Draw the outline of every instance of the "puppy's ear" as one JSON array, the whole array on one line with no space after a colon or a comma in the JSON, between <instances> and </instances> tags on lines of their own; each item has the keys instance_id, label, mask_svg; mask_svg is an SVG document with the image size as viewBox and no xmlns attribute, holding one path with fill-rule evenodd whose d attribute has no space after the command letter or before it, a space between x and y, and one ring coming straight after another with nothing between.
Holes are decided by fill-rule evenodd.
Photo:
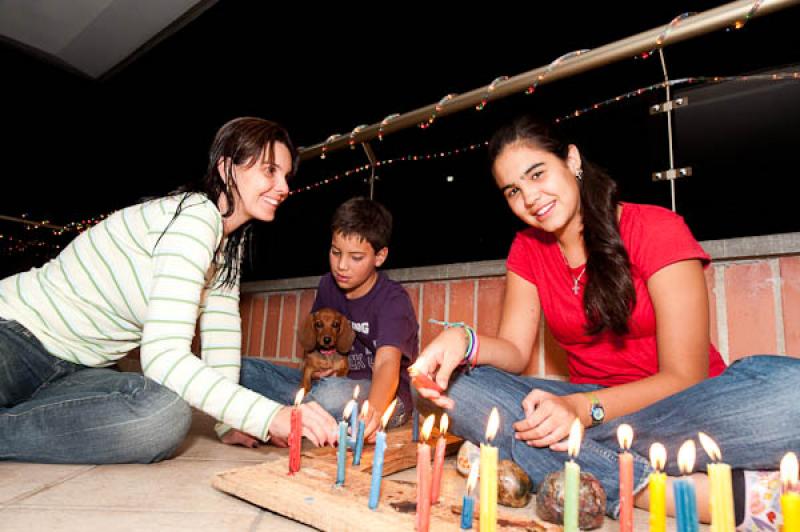
<instances>
[{"instance_id":1,"label":"puppy's ear","mask_svg":"<svg viewBox=\"0 0 800 532\"><path fill-rule=\"evenodd\" d=\"M315 315L317 313L311 313L307 315L298 331L298 341L306 353L312 351L316 348L317 342L317 335L314 327Z\"/></svg>"},{"instance_id":2,"label":"puppy's ear","mask_svg":"<svg viewBox=\"0 0 800 532\"><path fill-rule=\"evenodd\" d=\"M336 348L338 352L345 355L349 353L355 340L355 333L352 327L349 319L345 316L340 314L340 318L342 326L336 342Z\"/></svg>"}]
</instances>

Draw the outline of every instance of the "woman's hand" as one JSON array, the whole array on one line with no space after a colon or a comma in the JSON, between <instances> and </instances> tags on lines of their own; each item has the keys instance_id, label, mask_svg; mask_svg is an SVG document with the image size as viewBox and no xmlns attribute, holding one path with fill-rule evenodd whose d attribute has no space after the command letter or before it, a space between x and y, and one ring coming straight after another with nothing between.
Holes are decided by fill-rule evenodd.
<instances>
[{"instance_id":1,"label":"woman's hand","mask_svg":"<svg viewBox=\"0 0 800 532\"><path fill-rule=\"evenodd\" d=\"M447 329L437 336L422 352L409 370L420 374L433 377L437 385L443 390L447 389L452 372L460 365L464 358L467 346L465 332L461 326ZM429 387L425 387L415 384L420 396L430 400L437 405L443 408L450 409L454 407L454 402L440 391Z\"/></svg>"},{"instance_id":2,"label":"woman's hand","mask_svg":"<svg viewBox=\"0 0 800 532\"><path fill-rule=\"evenodd\" d=\"M338 437L337 424L333 417L329 414L316 402L303 403L298 407L302 413L302 435L307 438L317 447L335 443ZM291 406L287 406L280 409L271 423L269 431L270 436L278 441L288 441L291 424Z\"/></svg>"},{"instance_id":3,"label":"woman's hand","mask_svg":"<svg viewBox=\"0 0 800 532\"><path fill-rule=\"evenodd\" d=\"M530 446L543 447L548 447L556 451L567 451L567 439L571 425L575 419L579 418L578 409L582 398L580 393L567 396L559 396L537 389L529 393L521 403L526 418L513 424L515 431L515 438L524 441Z\"/></svg>"},{"instance_id":4,"label":"woman's hand","mask_svg":"<svg viewBox=\"0 0 800 532\"><path fill-rule=\"evenodd\" d=\"M231 429L223 435L221 439L222 442L229 445L238 445L250 448L257 448L260 443L258 439L243 432L236 429Z\"/></svg>"}]
</instances>

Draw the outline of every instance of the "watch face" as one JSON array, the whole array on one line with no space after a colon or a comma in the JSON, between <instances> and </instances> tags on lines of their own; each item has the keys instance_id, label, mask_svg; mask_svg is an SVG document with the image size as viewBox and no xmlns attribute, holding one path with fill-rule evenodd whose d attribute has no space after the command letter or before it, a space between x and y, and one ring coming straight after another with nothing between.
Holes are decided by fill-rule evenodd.
<instances>
[{"instance_id":1,"label":"watch face","mask_svg":"<svg viewBox=\"0 0 800 532\"><path fill-rule=\"evenodd\" d=\"M601 421L604 417L604 411L602 407L597 405L596 405L592 407L591 414L593 419L597 421Z\"/></svg>"}]
</instances>

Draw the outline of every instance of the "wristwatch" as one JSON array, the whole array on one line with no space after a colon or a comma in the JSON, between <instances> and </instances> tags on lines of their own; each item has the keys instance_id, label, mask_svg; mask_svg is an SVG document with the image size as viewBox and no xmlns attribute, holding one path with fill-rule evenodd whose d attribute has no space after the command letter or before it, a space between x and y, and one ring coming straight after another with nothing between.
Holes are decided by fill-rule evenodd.
<instances>
[{"instance_id":1,"label":"wristwatch","mask_svg":"<svg viewBox=\"0 0 800 532\"><path fill-rule=\"evenodd\" d=\"M592 393L590 392L586 394L589 399L591 403L590 408L590 416L592 424L592 427L596 426L600 424L604 421L605 415L604 408L597 397Z\"/></svg>"}]
</instances>

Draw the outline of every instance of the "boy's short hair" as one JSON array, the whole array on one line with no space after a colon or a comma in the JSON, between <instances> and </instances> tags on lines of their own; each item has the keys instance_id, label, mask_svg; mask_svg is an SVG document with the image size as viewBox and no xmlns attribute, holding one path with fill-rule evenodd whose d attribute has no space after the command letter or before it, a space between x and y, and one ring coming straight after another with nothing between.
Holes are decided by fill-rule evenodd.
<instances>
[{"instance_id":1,"label":"boy's short hair","mask_svg":"<svg viewBox=\"0 0 800 532\"><path fill-rule=\"evenodd\" d=\"M383 205L376 201L363 197L354 197L341 204L334 213L331 224L331 234L339 233L345 237L357 235L370 243L376 253L389 245L392 231L392 215Z\"/></svg>"}]
</instances>

